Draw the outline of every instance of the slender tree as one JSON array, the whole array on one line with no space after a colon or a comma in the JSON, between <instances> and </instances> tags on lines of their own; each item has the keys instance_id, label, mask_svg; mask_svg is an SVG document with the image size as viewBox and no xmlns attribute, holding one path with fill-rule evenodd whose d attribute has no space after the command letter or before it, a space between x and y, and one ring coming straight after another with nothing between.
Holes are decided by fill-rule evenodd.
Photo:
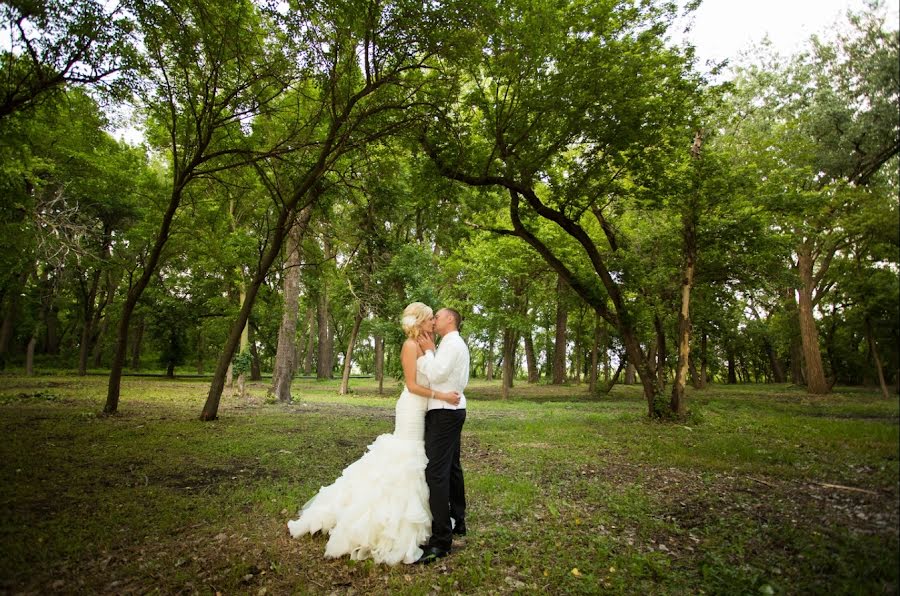
<instances>
[{"instance_id":1,"label":"slender tree","mask_svg":"<svg viewBox=\"0 0 900 596\"><path fill-rule=\"evenodd\" d=\"M251 2L217 2L213 0L186 0L175 3L140 2L135 7L146 50L146 57L142 74L147 83L143 88L144 102L149 112L151 139L168 152L171 178L169 195L155 234L138 270L130 279L119 322L104 412L109 414L117 411L132 314L145 289L157 270L177 212L190 185L195 180L258 158L251 152L240 131L240 122L260 112L282 92L284 79L290 71L287 57L275 39L265 37L261 17Z\"/></svg>"}]
</instances>

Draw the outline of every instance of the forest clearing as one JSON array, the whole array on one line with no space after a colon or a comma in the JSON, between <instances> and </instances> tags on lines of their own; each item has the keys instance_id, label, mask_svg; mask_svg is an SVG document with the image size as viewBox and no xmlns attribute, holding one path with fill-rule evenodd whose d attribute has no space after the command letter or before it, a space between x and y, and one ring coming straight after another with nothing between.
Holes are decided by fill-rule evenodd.
<instances>
[{"instance_id":1,"label":"forest clearing","mask_svg":"<svg viewBox=\"0 0 900 596\"><path fill-rule=\"evenodd\" d=\"M614 593L699 594L896 593L898 588L898 514L900 469L897 400L884 401L877 392L840 387L828 397L808 396L800 389L783 385L714 386L689 394L691 416L680 425L647 421L638 387L618 386L605 399L592 398L583 387L530 386L503 401L498 382L472 384L462 456L470 502L469 535L454 545L454 555L434 566L389 566L322 558L325 540L320 536L291 539L284 524L320 486L328 483L379 434L390 431L396 387L379 396L372 380L357 380L352 396L336 396L337 383L298 379L299 393L291 406L272 402L262 385L251 385L247 398L225 398L219 421L202 424L195 415L207 382L125 377L126 407L114 417L99 417L103 392L102 377L44 376L33 378L4 376L0 388L2 537L0 567L3 593L313 593Z\"/></svg>"}]
</instances>

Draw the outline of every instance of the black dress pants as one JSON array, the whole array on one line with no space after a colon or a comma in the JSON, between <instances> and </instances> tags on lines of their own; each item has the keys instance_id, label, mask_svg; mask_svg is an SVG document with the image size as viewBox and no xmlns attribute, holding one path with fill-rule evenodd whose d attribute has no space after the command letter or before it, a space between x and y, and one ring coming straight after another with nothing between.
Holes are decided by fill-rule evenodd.
<instances>
[{"instance_id":1,"label":"black dress pants","mask_svg":"<svg viewBox=\"0 0 900 596\"><path fill-rule=\"evenodd\" d=\"M425 450L428 461L425 473L426 481L429 488L429 502L432 515L432 534L428 546L450 551L452 542L451 516L457 525L465 523L465 498L463 472L460 462L461 431L466 418L466 410L435 409L427 412L425 420Z\"/></svg>"}]
</instances>

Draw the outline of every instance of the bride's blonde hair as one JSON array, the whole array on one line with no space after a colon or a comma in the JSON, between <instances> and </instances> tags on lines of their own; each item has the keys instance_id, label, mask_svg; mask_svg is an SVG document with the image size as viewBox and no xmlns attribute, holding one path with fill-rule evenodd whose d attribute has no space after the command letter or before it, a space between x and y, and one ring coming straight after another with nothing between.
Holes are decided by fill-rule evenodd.
<instances>
[{"instance_id":1,"label":"bride's blonde hair","mask_svg":"<svg viewBox=\"0 0 900 596\"><path fill-rule=\"evenodd\" d=\"M417 339L421 332L421 325L433 316L433 312L431 308L425 304L420 302L413 302L404 309L401 321L401 327L408 338Z\"/></svg>"}]
</instances>

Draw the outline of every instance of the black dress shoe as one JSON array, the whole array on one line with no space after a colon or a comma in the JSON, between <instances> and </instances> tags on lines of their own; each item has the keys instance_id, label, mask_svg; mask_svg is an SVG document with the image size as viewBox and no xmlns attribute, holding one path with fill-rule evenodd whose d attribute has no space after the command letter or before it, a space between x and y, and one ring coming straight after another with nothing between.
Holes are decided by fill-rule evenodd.
<instances>
[{"instance_id":1,"label":"black dress shoe","mask_svg":"<svg viewBox=\"0 0 900 596\"><path fill-rule=\"evenodd\" d=\"M452 534L455 535L462 536L466 536L467 532L466 524L459 524L453 527Z\"/></svg>"},{"instance_id":2,"label":"black dress shoe","mask_svg":"<svg viewBox=\"0 0 900 596\"><path fill-rule=\"evenodd\" d=\"M429 564L448 555L450 551L435 547L426 547L422 555L416 562L416 564Z\"/></svg>"}]
</instances>

